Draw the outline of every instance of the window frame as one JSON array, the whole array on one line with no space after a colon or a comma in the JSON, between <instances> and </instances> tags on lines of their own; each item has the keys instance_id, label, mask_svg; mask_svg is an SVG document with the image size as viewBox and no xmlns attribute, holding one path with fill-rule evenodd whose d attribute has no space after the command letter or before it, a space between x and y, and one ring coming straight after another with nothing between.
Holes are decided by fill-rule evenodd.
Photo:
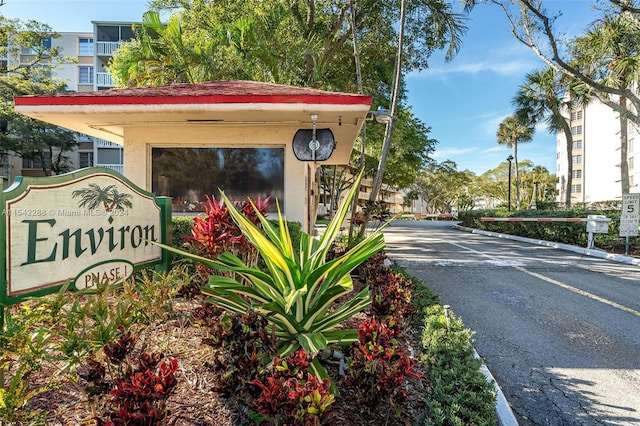
<instances>
[{"instance_id":1,"label":"window frame","mask_svg":"<svg viewBox=\"0 0 640 426\"><path fill-rule=\"evenodd\" d=\"M92 65L79 65L78 68L78 84L94 85L94 66ZM86 77L88 77L88 81L83 81L83 70L87 69L88 73Z\"/></svg>"},{"instance_id":2,"label":"window frame","mask_svg":"<svg viewBox=\"0 0 640 426\"><path fill-rule=\"evenodd\" d=\"M78 40L78 56L94 56L95 50L95 46L93 38L81 37Z\"/></svg>"},{"instance_id":3,"label":"window frame","mask_svg":"<svg viewBox=\"0 0 640 426\"><path fill-rule=\"evenodd\" d=\"M89 167L93 167L95 163L94 160L94 152L92 151L79 151L78 154L78 167L81 168ZM88 164L83 166L83 158L82 160L83 155L87 155L87 161L85 162Z\"/></svg>"}]
</instances>

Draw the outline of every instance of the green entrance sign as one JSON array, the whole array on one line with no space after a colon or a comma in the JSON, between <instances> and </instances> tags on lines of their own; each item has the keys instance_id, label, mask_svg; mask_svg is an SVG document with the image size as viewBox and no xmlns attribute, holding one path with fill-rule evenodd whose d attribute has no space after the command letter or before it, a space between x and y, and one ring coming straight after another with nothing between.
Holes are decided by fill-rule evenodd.
<instances>
[{"instance_id":1,"label":"green entrance sign","mask_svg":"<svg viewBox=\"0 0 640 426\"><path fill-rule=\"evenodd\" d=\"M107 168L90 168L58 176L43 178L19 177L12 186L1 194L0 240L4 247L0 255L0 304L5 306L17 303L25 298L57 292L67 281L76 289L90 288L105 280L112 282L128 278L135 270L155 266L168 269L168 255L149 241L168 242L168 231L171 220L171 198L157 197L133 184L123 176Z\"/></svg>"}]
</instances>

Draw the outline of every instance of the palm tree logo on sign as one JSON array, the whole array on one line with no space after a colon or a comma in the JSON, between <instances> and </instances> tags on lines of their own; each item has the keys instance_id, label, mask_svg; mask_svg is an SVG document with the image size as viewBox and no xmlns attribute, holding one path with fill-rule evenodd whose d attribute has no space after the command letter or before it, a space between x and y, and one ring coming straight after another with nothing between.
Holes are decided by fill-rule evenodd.
<instances>
[{"instance_id":1,"label":"palm tree logo on sign","mask_svg":"<svg viewBox=\"0 0 640 426\"><path fill-rule=\"evenodd\" d=\"M114 210L119 211L125 211L125 208L132 208L131 194L118 191L114 184L101 187L93 182L86 187L72 192L72 198L80 197L78 206L87 208L93 211L102 205L107 213L111 214Z\"/></svg>"}]
</instances>

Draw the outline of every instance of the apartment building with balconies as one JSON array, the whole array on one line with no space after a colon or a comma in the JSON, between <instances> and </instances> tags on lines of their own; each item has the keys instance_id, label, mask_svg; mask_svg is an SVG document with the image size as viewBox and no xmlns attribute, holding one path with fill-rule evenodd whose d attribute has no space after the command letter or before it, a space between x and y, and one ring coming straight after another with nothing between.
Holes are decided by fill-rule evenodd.
<instances>
[{"instance_id":1,"label":"apartment building with balconies","mask_svg":"<svg viewBox=\"0 0 640 426\"><path fill-rule=\"evenodd\" d=\"M622 192L620 168L621 158L620 124L617 113L599 101L592 101L587 106L574 109L569 113L570 124L573 140L571 155L573 169L571 195L572 203L591 203L621 199ZM629 131L627 163L629 168L630 188L629 193L640 192L640 164L636 166L634 158L640 154L640 149L635 150L640 141L638 131L630 124ZM565 185L567 178L567 154L566 139L562 131L557 136L557 167L559 202L565 199Z\"/></svg>"},{"instance_id":2,"label":"apartment building with balconies","mask_svg":"<svg viewBox=\"0 0 640 426\"><path fill-rule=\"evenodd\" d=\"M59 47L63 55L75 59L51 70L55 77L65 82L68 90L82 92L109 89L113 87L112 79L105 69L113 53L120 45L123 39L130 40L133 36L132 23L102 23L94 22L94 32L69 32L59 33L59 37L49 38L44 41L47 47ZM106 167L122 173L124 161L122 146L109 141L82 134L76 134L77 149L67 154L73 169L96 166ZM6 154L0 156L0 173L5 189L18 176L40 176L45 174L42 165L31 160L23 159ZM16 57L0 58L0 72L6 72L11 65L29 64L33 59L33 50L25 47L20 49ZM50 159L45 154L45 168Z\"/></svg>"},{"instance_id":3,"label":"apartment building with balconies","mask_svg":"<svg viewBox=\"0 0 640 426\"><path fill-rule=\"evenodd\" d=\"M128 22L124 22L92 21L94 30L93 37L95 41L94 58L95 82L94 86L95 90L103 90L115 87L111 74L107 70L110 60L116 50L124 43L129 42L135 38L135 33L132 27L134 23Z\"/></svg>"},{"instance_id":4,"label":"apartment building with balconies","mask_svg":"<svg viewBox=\"0 0 640 426\"><path fill-rule=\"evenodd\" d=\"M317 211L317 216L328 216L332 214L331 209L332 208L331 197L336 195L331 193L330 187L334 178L338 180L337 185L345 187L353 181L354 176L350 167L337 166L336 173L334 176L329 167L325 178L319 179L325 183L320 182L317 197L318 202ZM390 213L399 213L404 211L405 194L395 188L383 183L378 195L378 200L388 209ZM374 180L374 176L364 176L361 181L360 190L357 195L358 199L358 205L362 206L366 205L373 189ZM344 190L338 195L339 200L334 200L334 208L343 200L346 195L346 190ZM417 213L422 213L422 211L417 211Z\"/></svg>"}]
</instances>

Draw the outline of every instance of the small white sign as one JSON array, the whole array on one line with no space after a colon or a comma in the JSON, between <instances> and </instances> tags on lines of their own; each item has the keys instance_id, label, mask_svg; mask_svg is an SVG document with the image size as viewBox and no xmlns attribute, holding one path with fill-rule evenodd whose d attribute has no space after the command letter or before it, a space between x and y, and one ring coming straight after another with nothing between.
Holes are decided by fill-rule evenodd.
<instances>
[{"instance_id":1,"label":"small white sign","mask_svg":"<svg viewBox=\"0 0 640 426\"><path fill-rule=\"evenodd\" d=\"M622 196L622 208L620 220L620 231L619 235L622 237L634 236L638 236L638 229L640 217L640 193L634 193L632 194L627 194Z\"/></svg>"}]
</instances>

